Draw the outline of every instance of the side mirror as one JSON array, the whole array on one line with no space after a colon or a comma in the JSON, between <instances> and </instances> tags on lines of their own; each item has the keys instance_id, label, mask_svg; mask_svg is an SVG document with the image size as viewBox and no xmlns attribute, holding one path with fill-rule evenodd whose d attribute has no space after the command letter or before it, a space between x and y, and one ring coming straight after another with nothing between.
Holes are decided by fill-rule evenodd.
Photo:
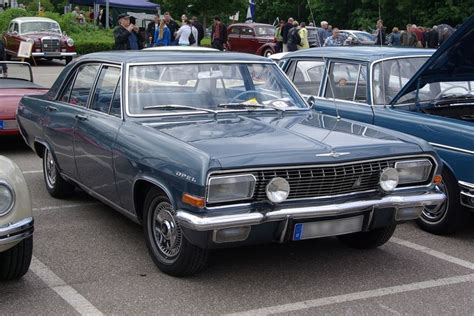
<instances>
[{"instance_id":1,"label":"side mirror","mask_svg":"<svg viewBox=\"0 0 474 316\"><path fill-rule=\"evenodd\" d=\"M314 96L304 96L305 99L310 106L311 109L314 109L316 105L316 100Z\"/></svg>"}]
</instances>

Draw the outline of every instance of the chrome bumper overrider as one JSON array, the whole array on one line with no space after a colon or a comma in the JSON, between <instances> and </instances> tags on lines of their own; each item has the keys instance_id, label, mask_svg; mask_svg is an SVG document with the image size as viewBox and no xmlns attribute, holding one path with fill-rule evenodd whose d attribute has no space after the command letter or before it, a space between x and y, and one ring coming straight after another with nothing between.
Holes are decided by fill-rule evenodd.
<instances>
[{"instance_id":1,"label":"chrome bumper overrider","mask_svg":"<svg viewBox=\"0 0 474 316\"><path fill-rule=\"evenodd\" d=\"M283 221L289 217L293 219L302 219L315 218L344 215L358 212L369 209L386 208L393 208L397 209L421 207L431 205L437 205L443 202L446 198L444 194L438 191L432 191L424 194L412 195L398 195L388 196L378 199L364 200L335 204L288 208L283 208L271 211L265 213L255 212L240 214L213 216L200 216L185 211L179 210L176 215L180 225L196 231L204 231L228 228L233 227L255 225L276 221Z\"/></svg>"},{"instance_id":2,"label":"chrome bumper overrider","mask_svg":"<svg viewBox=\"0 0 474 316\"><path fill-rule=\"evenodd\" d=\"M10 223L4 226L0 226L0 245L4 245L13 242L20 241L33 235L34 227L34 221L32 217L29 217L15 223Z\"/></svg>"},{"instance_id":3,"label":"chrome bumper overrider","mask_svg":"<svg viewBox=\"0 0 474 316\"><path fill-rule=\"evenodd\" d=\"M462 181L459 181L460 194L461 204L472 209L474 209L474 184Z\"/></svg>"}]
</instances>

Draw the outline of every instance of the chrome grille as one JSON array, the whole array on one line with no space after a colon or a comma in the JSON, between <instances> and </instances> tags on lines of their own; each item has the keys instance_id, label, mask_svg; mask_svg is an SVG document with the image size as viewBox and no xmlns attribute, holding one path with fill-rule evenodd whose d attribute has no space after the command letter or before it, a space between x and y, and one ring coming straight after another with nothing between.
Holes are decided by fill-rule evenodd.
<instances>
[{"instance_id":1,"label":"chrome grille","mask_svg":"<svg viewBox=\"0 0 474 316\"><path fill-rule=\"evenodd\" d=\"M288 199L308 198L338 195L378 189L379 177L381 171L385 168L394 166L395 161L376 161L324 167L304 167L293 169L278 169L257 171L253 173L257 178L257 182L254 197L255 200L267 200L265 189L268 183L273 177L281 177L286 179L290 185L290 194Z\"/></svg>"},{"instance_id":2,"label":"chrome grille","mask_svg":"<svg viewBox=\"0 0 474 316\"><path fill-rule=\"evenodd\" d=\"M60 50L60 43L59 39L42 38L42 48L43 52L59 52Z\"/></svg>"}]
</instances>

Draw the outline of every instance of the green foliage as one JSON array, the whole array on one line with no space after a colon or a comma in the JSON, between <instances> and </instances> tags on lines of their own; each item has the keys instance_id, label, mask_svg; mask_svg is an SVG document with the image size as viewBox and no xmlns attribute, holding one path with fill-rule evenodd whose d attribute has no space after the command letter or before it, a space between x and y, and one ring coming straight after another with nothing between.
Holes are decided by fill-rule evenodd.
<instances>
[{"instance_id":1,"label":"green foliage","mask_svg":"<svg viewBox=\"0 0 474 316\"><path fill-rule=\"evenodd\" d=\"M1 13L0 14L0 33L7 31L8 26L11 20L18 17L28 16L32 15L23 9L19 9L15 8L16 9L9 9Z\"/></svg>"},{"instance_id":2,"label":"green foliage","mask_svg":"<svg viewBox=\"0 0 474 316\"><path fill-rule=\"evenodd\" d=\"M71 36L74 39L77 53L80 55L101 51L105 51L112 50L114 46L114 39L112 31L102 30L98 30L94 32L82 33L78 33Z\"/></svg>"}]
</instances>

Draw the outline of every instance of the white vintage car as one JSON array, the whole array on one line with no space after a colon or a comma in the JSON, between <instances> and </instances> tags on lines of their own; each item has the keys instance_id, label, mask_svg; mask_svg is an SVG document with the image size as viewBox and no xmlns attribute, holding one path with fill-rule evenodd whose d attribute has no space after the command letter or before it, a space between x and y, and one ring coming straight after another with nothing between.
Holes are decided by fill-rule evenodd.
<instances>
[{"instance_id":1,"label":"white vintage car","mask_svg":"<svg viewBox=\"0 0 474 316\"><path fill-rule=\"evenodd\" d=\"M0 156L0 258L0 281L12 280L20 278L28 271L32 256L34 221L32 215L32 209L29 191L26 182L20 169L15 163L3 156Z\"/></svg>"}]
</instances>

